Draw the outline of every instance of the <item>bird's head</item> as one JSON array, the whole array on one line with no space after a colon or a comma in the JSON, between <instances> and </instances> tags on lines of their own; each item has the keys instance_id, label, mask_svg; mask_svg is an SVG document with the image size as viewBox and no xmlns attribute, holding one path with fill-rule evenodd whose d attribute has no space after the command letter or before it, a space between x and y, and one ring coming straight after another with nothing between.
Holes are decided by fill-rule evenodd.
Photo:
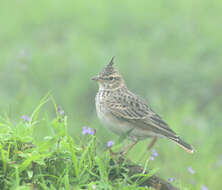
<instances>
[{"instance_id":1,"label":"bird's head","mask_svg":"<svg viewBox=\"0 0 222 190\"><path fill-rule=\"evenodd\" d=\"M117 70L113 67L114 61L114 57L113 57L108 65L96 76L91 79L94 80L98 82L99 86L100 89L111 90L115 90L125 86L125 83L123 78Z\"/></svg>"}]
</instances>

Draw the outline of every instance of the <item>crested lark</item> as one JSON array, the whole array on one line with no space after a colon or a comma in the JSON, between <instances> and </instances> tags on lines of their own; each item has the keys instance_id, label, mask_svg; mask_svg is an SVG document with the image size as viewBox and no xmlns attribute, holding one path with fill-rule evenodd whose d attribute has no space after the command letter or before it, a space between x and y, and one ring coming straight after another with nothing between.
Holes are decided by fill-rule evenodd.
<instances>
[{"instance_id":1,"label":"crested lark","mask_svg":"<svg viewBox=\"0 0 222 190\"><path fill-rule=\"evenodd\" d=\"M98 82L99 86L99 90L96 96L96 106L97 114L102 123L109 129L113 132L120 135L128 133L129 137L134 140L132 144L131 143L130 149L136 144L138 140L144 139L149 137L153 137L153 140L148 148L151 148L157 139L157 137L164 137L174 142L190 153L193 153L193 148L187 143L180 138L168 125L168 124L163 121L160 116L153 111L145 102L145 101L127 89L127 87L123 78L117 70L113 66L113 57L109 64L97 76L92 79Z\"/></svg>"}]
</instances>

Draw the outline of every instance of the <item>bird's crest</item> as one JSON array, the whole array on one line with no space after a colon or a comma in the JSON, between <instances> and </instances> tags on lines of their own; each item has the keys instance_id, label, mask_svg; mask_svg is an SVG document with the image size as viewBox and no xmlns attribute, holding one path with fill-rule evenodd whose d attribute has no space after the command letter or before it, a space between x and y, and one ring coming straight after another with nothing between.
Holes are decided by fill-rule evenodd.
<instances>
[{"instance_id":1,"label":"bird's crest","mask_svg":"<svg viewBox=\"0 0 222 190\"><path fill-rule=\"evenodd\" d=\"M112 57L111 61L109 63L103 70L103 71L100 72L100 75L110 75L117 72L115 68L113 66L114 62L114 58L116 57Z\"/></svg>"}]
</instances>

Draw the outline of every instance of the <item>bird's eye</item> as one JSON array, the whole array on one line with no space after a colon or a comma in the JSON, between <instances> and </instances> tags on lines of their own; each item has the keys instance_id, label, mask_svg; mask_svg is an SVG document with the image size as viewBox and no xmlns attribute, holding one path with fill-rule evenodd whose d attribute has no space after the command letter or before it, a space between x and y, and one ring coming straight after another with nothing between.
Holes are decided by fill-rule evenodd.
<instances>
[{"instance_id":1,"label":"bird's eye","mask_svg":"<svg viewBox=\"0 0 222 190\"><path fill-rule=\"evenodd\" d=\"M111 76L110 78L109 76L109 80L111 80L111 81L115 78Z\"/></svg>"}]
</instances>

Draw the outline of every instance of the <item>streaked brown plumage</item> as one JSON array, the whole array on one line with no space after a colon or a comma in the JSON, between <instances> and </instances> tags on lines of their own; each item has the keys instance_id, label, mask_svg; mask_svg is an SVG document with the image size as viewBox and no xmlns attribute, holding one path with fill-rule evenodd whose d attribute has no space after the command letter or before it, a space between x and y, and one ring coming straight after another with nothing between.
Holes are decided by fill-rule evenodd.
<instances>
[{"instance_id":1,"label":"streaked brown plumage","mask_svg":"<svg viewBox=\"0 0 222 190\"><path fill-rule=\"evenodd\" d=\"M96 108L98 116L102 123L112 131L120 135L125 133L129 133L129 137L136 142L139 140L151 137L157 138L158 137L166 137L180 146L190 153L193 153L193 149L189 144L185 142L163 121L161 117L157 114L146 104L144 100L133 93L127 89L126 85L124 80L117 70L113 66L113 57L111 62L107 65L103 71L99 73L100 74L92 79L95 80L99 83L99 90L96 96Z\"/></svg>"}]
</instances>

